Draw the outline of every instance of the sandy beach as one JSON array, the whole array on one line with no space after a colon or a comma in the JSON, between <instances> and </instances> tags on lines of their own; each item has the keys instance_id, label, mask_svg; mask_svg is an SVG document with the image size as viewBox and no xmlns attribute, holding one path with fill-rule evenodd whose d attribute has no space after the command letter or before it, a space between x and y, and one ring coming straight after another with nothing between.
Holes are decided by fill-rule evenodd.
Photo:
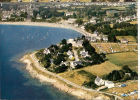
<instances>
[{"instance_id":1,"label":"sandy beach","mask_svg":"<svg viewBox=\"0 0 140 100\"><path fill-rule=\"evenodd\" d=\"M75 25L64 23L59 24L61 23L54 23L40 22L0 22L0 24L13 25L21 25L34 26L38 26L47 27L51 27L62 28L71 29L76 31L84 35L89 35L91 34L82 29L78 27L73 26Z\"/></svg>"},{"instance_id":2,"label":"sandy beach","mask_svg":"<svg viewBox=\"0 0 140 100\"><path fill-rule=\"evenodd\" d=\"M58 89L62 91L70 94L77 97L77 98L87 100L110 100L110 98L109 97L102 94L96 92L92 92L86 91L82 89L71 86L62 81L57 78L46 73L42 70L46 70L42 68L39 68L39 66L34 60L31 56L31 54L27 54L23 56L20 60L22 62L26 64L26 69L30 74L33 78L35 78L39 79L40 82L46 83L48 84L49 83L51 84Z\"/></svg>"}]
</instances>

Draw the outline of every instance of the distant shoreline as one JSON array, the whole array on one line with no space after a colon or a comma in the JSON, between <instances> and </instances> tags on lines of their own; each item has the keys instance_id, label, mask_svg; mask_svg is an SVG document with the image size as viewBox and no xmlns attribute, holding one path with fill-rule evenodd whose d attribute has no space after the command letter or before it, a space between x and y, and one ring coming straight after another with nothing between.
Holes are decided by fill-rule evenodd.
<instances>
[{"instance_id":1,"label":"distant shoreline","mask_svg":"<svg viewBox=\"0 0 140 100\"><path fill-rule=\"evenodd\" d=\"M40 22L0 22L1 25L21 25L32 26L36 26L47 27L51 27L62 28L74 30L82 34L83 35L88 35L91 34L82 29L78 27L72 26L74 25L67 24L61 23L63 24L58 23L54 23Z\"/></svg>"}]
</instances>

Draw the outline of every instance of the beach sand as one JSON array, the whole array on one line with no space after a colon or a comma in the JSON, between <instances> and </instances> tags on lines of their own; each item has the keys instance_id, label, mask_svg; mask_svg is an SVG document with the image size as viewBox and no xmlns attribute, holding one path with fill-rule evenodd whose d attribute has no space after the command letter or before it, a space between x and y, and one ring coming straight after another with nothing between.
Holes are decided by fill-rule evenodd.
<instances>
[{"instance_id":1,"label":"beach sand","mask_svg":"<svg viewBox=\"0 0 140 100\"><path fill-rule=\"evenodd\" d=\"M55 23L41 22L0 22L0 24L13 25L22 25L35 26L49 27L53 27L62 28L71 29L76 31L84 35L89 35L91 34L85 31L85 30L78 27L73 26L75 25L64 23L59 24L61 23Z\"/></svg>"}]
</instances>

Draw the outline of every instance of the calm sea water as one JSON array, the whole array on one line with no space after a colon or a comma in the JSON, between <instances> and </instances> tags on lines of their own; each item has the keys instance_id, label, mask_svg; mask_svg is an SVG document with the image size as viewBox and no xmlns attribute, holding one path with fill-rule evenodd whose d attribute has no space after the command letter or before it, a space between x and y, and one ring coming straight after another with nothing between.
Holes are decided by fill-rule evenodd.
<instances>
[{"instance_id":1,"label":"calm sea water","mask_svg":"<svg viewBox=\"0 0 140 100\"><path fill-rule=\"evenodd\" d=\"M72 30L59 28L42 27L32 26L25 26L5 25L0 25L0 99L15 100L77 100L77 98L72 96L57 89L53 87L49 84L45 84L41 83L36 79L33 79L25 69L25 65L19 62L18 60L27 52L33 51L36 50L50 46L51 44L55 44L59 42L64 38L66 39L73 38L80 36L82 36L77 32Z\"/></svg>"}]
</instances>

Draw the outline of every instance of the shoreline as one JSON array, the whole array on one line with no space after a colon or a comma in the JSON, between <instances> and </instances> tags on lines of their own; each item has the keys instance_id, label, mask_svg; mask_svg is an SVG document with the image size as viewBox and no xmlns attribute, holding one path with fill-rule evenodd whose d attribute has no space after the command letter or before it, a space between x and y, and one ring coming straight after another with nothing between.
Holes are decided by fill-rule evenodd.
<instances>
[{"instance_id":1,"label":"shoreline","mask_svg":"<svg viewBox=\"0 0 140 100\"><path fill-rule=\"evenodd\" d=\"M61 80L60 80L56 77L53 76L46 73L45 72L46 70L42 67L41 69L39 66L35 61L32 57L32 54L27 54L23 56L20 60L21 62L26 64L26 67L25 68L33 78L37 78L40 82L46 83L50 83L53 86L59 90L69 94L78 98L78 99L91 100L91 99L98 100L112 100L107 96L106 96L101 93L95 92L91 92L84 90L80 88L77 88L66 83Z\"/></svg>"},{"instance_id":2,"label":"shoreline","mask_svg":"<svg viewBox=\"0 0 140 100\"><path fill-rule=\"evenodd\" d=\"M34 26L47 27L52 27L59 28L70 29L78 32L82 34L83 35L89 35L91 34L87 32L79 27L76 27L71 24L63 23L59 24L61 23L55 23L41 22L0 22L1 25L21 25L30 26Z\"/></svg>"}]
</instances>

